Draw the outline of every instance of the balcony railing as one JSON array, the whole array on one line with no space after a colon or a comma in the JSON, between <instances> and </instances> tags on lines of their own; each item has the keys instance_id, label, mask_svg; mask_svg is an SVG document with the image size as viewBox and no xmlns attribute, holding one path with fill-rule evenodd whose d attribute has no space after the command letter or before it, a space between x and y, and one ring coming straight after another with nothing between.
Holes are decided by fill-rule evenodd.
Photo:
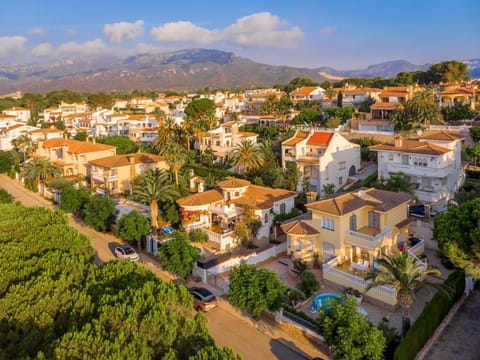
<instances>
[{"instance_id":1,"label":"balcony railing","mask_svg":"<svg viewBox=\"0 0 480 360\"><path fill-rule=\"evenodd\" d=\"M222 245L223 243L228 242L232 239L233 235L233 231L227 232L223 234L220 234L216 232L203 228L202 227L202 231L203 231L209 236L209 240L218 243Z\"/></svg>"},{"instance_id":2,"label":"balcony railing","mask_svg":"<svg viewBox=\"0 0 480 360\"><path fill-rule=\"evenodd\" d=\"M365 233L351 230L347 230L347 242L355 242L361 247L366 243L370 247L374 247L378 244L385 238L391 235L392 230L390 227L386 226L384 230L379 233L374 235L370 235Z\"/></svg>"},{"instance_id":3,"label":"balcony railing","mask_svg":"<svg viewBox=\"0 0 480 360\"><path fill-rule=\"evenodd\" d=\"M102 182L106 180L115 180L117 179L117 175L104 176L103 174L93 173L92 174L93 179L98 181L102 181Z\"/></svg>"}]
</instances>

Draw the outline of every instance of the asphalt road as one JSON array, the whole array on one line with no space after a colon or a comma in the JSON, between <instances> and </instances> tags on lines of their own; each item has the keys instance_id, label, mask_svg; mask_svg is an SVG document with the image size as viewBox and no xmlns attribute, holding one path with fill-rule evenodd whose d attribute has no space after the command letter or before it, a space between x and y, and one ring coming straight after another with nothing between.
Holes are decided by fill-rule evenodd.
<instances>
[{"instance_id":1,"label":"asphalt road","mask_svg":"<svg viewBox=\"0 0 480 360\"><path fill-rule=\"evenodd\" d=\"M233 314L225 302L223 305L206 314L210 333L218 346L229 346L245 360L276 360L301 360L311 358L318 350L311 344L301 344L302 350L283 334L267 329L261 331L246 321ZM113 248L119 243L119 239L109 234L97 232L84 225L78 220L69 215L69 223L79 231L89 237L92 245L96 251L96 257L95 262L99 263L115 259ZM54 208L52 202L43 198L37 194L32 193L17 182L2 174L0 174L0 188L3 188L13 196L15 200L26 206L38 206ZM142 254L141 263L165 280L170 280L174 277L161 269L157 263L147 256Z\"/></svg>"}]
</instances>

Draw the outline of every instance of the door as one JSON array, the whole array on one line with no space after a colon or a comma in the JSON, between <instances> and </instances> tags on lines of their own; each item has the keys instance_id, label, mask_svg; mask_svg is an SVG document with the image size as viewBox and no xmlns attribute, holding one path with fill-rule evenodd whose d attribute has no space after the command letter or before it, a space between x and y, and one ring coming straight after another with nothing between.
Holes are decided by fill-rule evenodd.
<instances>
[{"instance_id":1,"label":"door","mask_svg":"<svg viewBox=\"0 0 480 360\"><path fill-rule=\"evenodd\" d=\"M372 228L379 229L380 227L380 223L379 214L373 211L370 211L368 214L368 226Z\"/></svg>"}]
</instances>

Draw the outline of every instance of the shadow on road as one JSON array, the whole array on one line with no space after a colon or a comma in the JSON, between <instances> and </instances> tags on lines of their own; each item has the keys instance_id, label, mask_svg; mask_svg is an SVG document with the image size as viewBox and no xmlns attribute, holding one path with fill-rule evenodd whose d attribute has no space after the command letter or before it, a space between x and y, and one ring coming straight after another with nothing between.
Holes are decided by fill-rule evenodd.
<instances>
[{"instance_id":1,"label":"shadow on road","mask_svg":"<svg viewBox=\"0 0 480 360\"><path fill-rule=\"evenodd\" d=\"M274 339L270 340L270 347L273 354L277 359L282 360L306 360L310 359L310 356L297 347L294 343L283 338Z\"/></svg>"}]
</instances>

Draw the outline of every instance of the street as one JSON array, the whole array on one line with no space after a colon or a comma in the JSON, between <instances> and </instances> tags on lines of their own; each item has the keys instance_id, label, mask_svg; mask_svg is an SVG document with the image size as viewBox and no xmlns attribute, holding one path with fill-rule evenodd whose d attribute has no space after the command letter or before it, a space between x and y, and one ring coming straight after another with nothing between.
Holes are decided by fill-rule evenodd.
<instances>
[{"instance_id":1,"label":"street","mask_svg":"<svg viewBox=\"0 0 480 360\"><path fill-rule=\"evenodd\" d=\"M320 356L327 359L317 348L306 340L294 343L286 334L275 329L265 329L261 331L252 325L251 321L242 318L234 313L226 300L221 299L219 307L206 314L210 333L215 340L217 346L229 346L245 360L252 360L261 359L265 360L276 359L285 360L308 359L314 356ZM72 216L68 215L69 224L90 238L92 246L96 251L95 263L99 263L115 259L112 248L119 243L119 239L112 235L98 232L84 225ZM3 174L0 174L0 186L12 195L14 199L26 206L40 206L54 209L52 202L43 198L39 194L33 193L26 189L19 183ZM175 277L161 269L158 263L145 254L141 254L141 264L154 272L164 280L171 280Z\"/></svg>"}]
</instances>

